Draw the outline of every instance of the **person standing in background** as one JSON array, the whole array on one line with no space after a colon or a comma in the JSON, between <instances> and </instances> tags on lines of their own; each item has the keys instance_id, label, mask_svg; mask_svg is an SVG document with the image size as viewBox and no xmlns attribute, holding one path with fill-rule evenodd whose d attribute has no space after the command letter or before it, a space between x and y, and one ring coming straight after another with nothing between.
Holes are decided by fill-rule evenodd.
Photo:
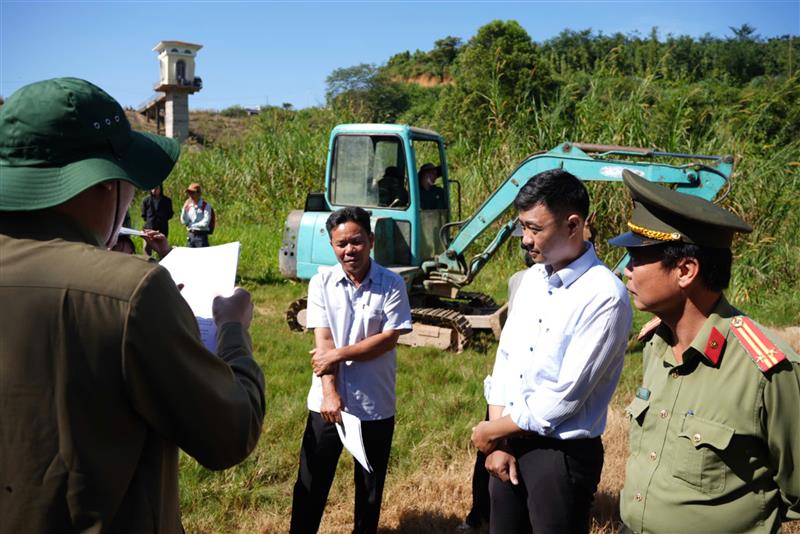
<instances>
[{"instance_id":1,"label":"person standing in background","mask_svg":"<svg viewBox=\"0 0 800 534\"><path fill-rule=\"evenodd\" d=\"M149 195L143 199L142 204L141 215L144 222L143 229L149 229L156 230L168 238L169 232L169 221L174 215L172 203L171 199L163 194L162 184L151 189ZM147 255L151 255L152 250L147 243L144 250Z\"/></svg>"},{"instance_id":2,"label":"person standing in background","mask_svg":"<svg viewBox=\"0 0 800 534\"><path fill-rule=\"evenodd\" d=\"M211 228L212 212L212 208L202 197L202 189L199 183L190 183L186 190L188 197L184 204L181 215L181 222L188 228L187 247L194 248L209 247L209 242L208 237Z\"/></svg>"}]
</instances>

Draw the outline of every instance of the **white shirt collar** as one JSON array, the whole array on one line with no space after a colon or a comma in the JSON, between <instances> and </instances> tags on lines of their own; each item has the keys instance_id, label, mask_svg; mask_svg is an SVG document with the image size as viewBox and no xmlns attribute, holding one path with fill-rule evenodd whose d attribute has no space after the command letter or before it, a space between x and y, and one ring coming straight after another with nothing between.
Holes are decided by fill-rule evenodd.
<instances>
[{"instance_id":1,"label":"white shirt collar","mask_svg":"<svg viewBox=\"0 0 800 534\"><path fill-rule=\"evenodd\" d=\"M543 277L548 279L548 284L554 287L568 287L584 274L591 267L599 263L594 247L591 242L584 241L586 248L585 252L566 266L553 273L551 266L539 266Z\"/></svg>"},{"instance_id":2,"label":"white shirt collar","mask_svg":"<svg viewBox=\"0 0 800 534\"><path fill-rule=\"evenodd\" d=\"M348 283L354 286L355 285L343 270L341 263L337 261L337 263L334 267L334 275L337 284L344 283ZM361 282L361 286L367 285L371 283L375 272L375 263L370 257L370 267L368 273Z\"/></svg>"}]
</instances>

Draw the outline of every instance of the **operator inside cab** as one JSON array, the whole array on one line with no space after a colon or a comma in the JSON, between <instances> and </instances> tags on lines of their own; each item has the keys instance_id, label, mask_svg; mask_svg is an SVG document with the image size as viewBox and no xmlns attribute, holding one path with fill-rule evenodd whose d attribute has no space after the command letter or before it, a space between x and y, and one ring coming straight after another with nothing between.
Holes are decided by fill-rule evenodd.
<instances>
[{"instance_id":1,"label":"operator inside cab","mask_svg":"<svg viewBox=\"0 0 800 534\"><path fill-rule=\"evenodd\" d=\"M405 181L398 167L394 166L389 166L385 169L383 178L378 182L379 202L379 206L383 206L395 208L404 207L408 206L409 200L409 195L404 183Z\"/></svg>"},{"instance_id":2,"label":"operator inside cab","mask_svg":"<svg viewBox=\"0 0 800 534\"><path fill-rule=\"evenodd\" d=\"M435 184L438 177L442 175L441 167L429 162L422 165L418 172L420 187L421 208L424 210L441 209L447 209L447 204L444 189Z\"/></svg>"}]
</instances>

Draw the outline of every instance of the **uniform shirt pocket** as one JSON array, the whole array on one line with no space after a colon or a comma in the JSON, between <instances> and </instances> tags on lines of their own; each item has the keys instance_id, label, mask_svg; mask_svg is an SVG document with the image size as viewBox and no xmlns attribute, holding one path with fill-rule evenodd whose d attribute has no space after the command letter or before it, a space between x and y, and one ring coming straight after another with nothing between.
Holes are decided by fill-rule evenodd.
<instances>
[{"instance_id":1,"label":"uniform shirt pocket","mask_svg":"<svg viewBox=\"0 0 800 534\"><path fill-rule=\"evenodd\" d=\"M707 494L714 494L722 492L725 486L726 473L729 469L720 455L728 447L735 432L731 427L690 414L684 414L681 431L678 433L673 453L672 473L674 477Z\"/></svg>"},{"instance_id":2,"label":"uniform shirt pocket","mask_svg":"<svg viewBox=\"0 0 800 534\"><path fill-rule=\"evenodd\" d=\"M639 451L642 437L642 429L646 412L649 407L649 401L635 397L631 403L626 407L625 412L630 422L629 446L631 455L637 455Z\"/></svg>"}]
</instances>

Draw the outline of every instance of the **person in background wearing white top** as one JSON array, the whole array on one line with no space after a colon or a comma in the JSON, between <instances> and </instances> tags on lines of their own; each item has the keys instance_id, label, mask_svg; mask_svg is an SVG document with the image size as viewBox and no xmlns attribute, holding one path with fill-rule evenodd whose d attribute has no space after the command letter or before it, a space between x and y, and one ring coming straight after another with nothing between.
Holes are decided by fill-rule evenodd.
<instances>
[{"instance_id":1,"label":"person in background wearing white top","mask_svg":"<svg viewBox=\"0 0 800 534\"><path fill-rule=\"evenodd\" d=\"M200 248L209 246L209 234L212 215L212 208L201 196L203 192L199 183L192 183L187 187L186 192L188 197L185 202L181 214L181 222L188 228L187 246L191 248Z\"/></svg>"},{"instance_id":2,"label":"person in background wearing white top","mask_svg":"<svg viewBox=\"0 0 800 534\"><path fill-rule=\"evenodd\" d=\"M309 412L301 449L298 477L294 487L290 533L317 533L342 447L335 425L341 421L341 410L360 418L366 455L373 472L368 472L355 461L355 490L354 533L376 533L378 525L382 495L394 428L396 365L396 346L399 336L412 328L409 303L405 283L401 277L376 263L370 256L374 241L368 212L353 206L333 212L326 223L331 245L338 260L337 265L312 277L309 284L307 315L307 326L314 329L315 347L311 352L312 382L307 401Z\"/></svg>"},{"instance_id":3,"label":"person in background wearing white top","mask_svg":"<svg viewBox=\"0 0 800 534\"><path fill-rule=\"evenodd\" d=\"M541 533L584 533L589 531L589 513L603 465L603 449L600 437L605 427L608 404L621 374L632 315L626 290L620 280L597 258L592 244L582 238L590 200L582 182L566 171L558 169L538 173L523 186L514 202L523 231L522 245L535 263L522 279L500 338L489 395L489 420L473 428L472 441L487 455L486 468L493 476L490 482L491 507L490 533L536 532Z\"/></svg>"}]
</instances>

